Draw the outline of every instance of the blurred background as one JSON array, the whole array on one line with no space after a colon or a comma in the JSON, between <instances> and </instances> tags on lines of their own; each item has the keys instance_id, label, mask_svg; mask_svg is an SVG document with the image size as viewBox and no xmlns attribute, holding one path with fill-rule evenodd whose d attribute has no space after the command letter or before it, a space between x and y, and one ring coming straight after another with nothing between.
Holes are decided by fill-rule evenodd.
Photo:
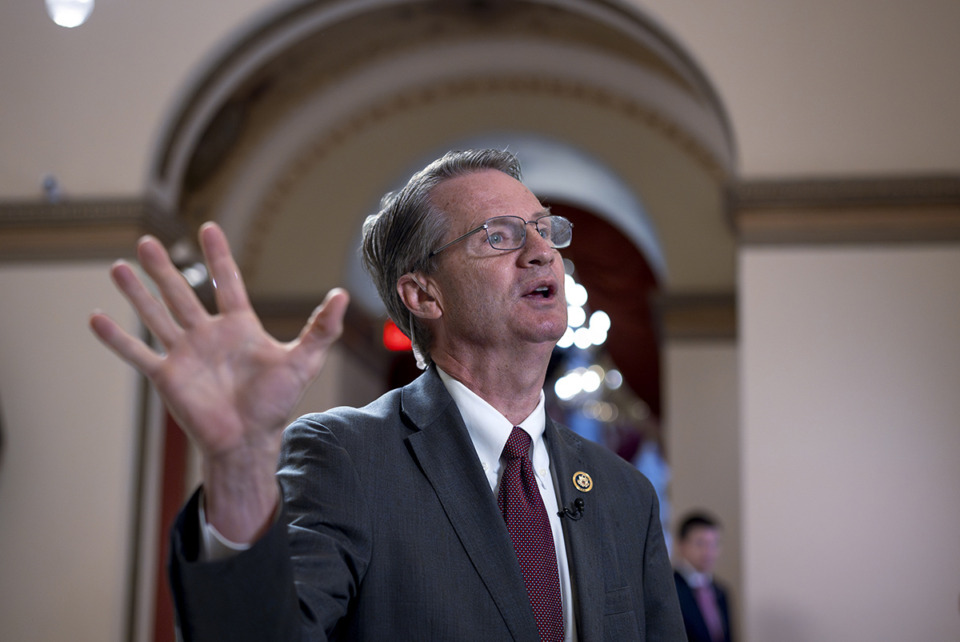
<instances>
[{"instance_id":1,"label":"blurred background","mask_svg":"<svg viewBox=\"0 0 960 642\"><path fill-rule=\"evenodd\" d=\"M392 332L355 253L363 219L415 170L450 148L504 146L521 156L526 184L546 203L575 222L574 244L564 252L571 328L555 353L547 388L550 415L637 465L656 485L669 538L676 517L691 508L707 508L724 522L724 551L717 572L732 589L737 631L748 642L826 640L960 640L960 226L960 38L960 2L603 0L164 0L25 0L0 7L0 580L0 640L173 640L172 618L164 573L167 524L197 480L190 446L137 374L103 349L85 326L90 311L103 308L134 331L144 332L107 278L109 266L148 232L168 243L186 278L206 298L210 287L193 240L202 221L217 220L231 238L259 313L276 337L291 338L328 289L341 284L353 293L346 333L301 410L363 404L417 374L411 355Z\"/></svg>"}]
</instances>

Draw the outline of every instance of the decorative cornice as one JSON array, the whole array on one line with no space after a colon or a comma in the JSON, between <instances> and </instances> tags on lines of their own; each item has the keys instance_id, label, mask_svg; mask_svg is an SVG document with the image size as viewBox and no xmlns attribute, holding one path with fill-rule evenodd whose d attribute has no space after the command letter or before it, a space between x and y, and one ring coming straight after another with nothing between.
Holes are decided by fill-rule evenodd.
<instances>
[{"instance_id":1,"label":"decorative cornice","mask_svg":"<svg viewBox=\"0 0 960 642\"><path fill-rule=\"evenodd\" d=\"M960 241L960 176L933 175L929 176L841 179L769 180L743 182L733 187L730 196L730 213L741 243L748 245L783 244L842 244L949 243Z\"/></svg>"},{"instance_id":2,"label":"decorative cornice","mask_svg":"<svg viewBox=\"0 0 960 642\"><path fill-rule=\"evenodd\" d=\"M90 199L52 203L28 201L0 202L0 262L29 261L90 260L133 256L137 239L144 234L153 234L166 243L171 243L184 233L183 226L172 216L161 212L146 199Z\"/></svg>"},{"instance_id":3,"label":"decorative cornice","mask_svg":"<svg viewBox=\"0 0 960 642\"><path fill-rule=\"evenodd\" d=\"M654 299L653 304L659 324L661 335L664 340L669 342L684 341L736 341L738 335L737 324L737 303L735 293L661 293Z\"/></svg>"}]
</instances>

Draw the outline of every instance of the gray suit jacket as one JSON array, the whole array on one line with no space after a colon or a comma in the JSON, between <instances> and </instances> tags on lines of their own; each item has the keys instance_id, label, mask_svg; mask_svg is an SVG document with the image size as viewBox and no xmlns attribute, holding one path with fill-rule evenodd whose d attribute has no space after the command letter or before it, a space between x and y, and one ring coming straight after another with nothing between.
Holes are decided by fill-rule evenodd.
<instances>
[{"instance_id":1,"label":"gray suit jacket","mask_svg":"<svg viewBox=\"0 0 960 642\"><path fill-rule=\"evenodd\" d=\"M179 629L184 640L352 640L535 641L539 637L509 536L460 414L433 368L408 386L392 391L362 409L342 408L303 417L286 429L278 474L283 496L283 518L249 550L222 562L198 562L196 495L182 512L172 534L171 575ZM583 641L686 640L658 514L658 502L651 484L634 468L604 448L546 420L545 440L559 485L561 507L585 500L581 520L563 519L574 593L579 638ZM579 491L573 481L575 472L588 472L594 484L588 492Z\"/></svg>"}]
</instances>

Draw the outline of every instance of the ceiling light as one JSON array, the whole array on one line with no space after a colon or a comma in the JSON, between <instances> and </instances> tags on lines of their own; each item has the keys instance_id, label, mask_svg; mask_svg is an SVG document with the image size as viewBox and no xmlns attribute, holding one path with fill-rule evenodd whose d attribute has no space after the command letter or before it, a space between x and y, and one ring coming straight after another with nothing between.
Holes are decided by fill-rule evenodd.
<instances>
[{"instance_id":1,"label":"ceiling light","mask_svg":"<svg viewBox=\"0 0 960 642\"><path fill-rule=\"evenodd\" d=\"M45 0L46 7L49 17L58 25L67 28L71 28L76 27L84 23L90 15L94 7L94 0Z\"/></svg>"}]
</instances>

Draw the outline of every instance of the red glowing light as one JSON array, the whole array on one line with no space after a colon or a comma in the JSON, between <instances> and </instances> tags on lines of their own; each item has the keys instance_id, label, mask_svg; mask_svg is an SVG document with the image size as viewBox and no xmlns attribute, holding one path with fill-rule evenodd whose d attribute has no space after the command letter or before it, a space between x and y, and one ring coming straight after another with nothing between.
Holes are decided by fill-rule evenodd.
<instances>
[{"instance_id":1,"label":"red glowing light","mask_svg":"<svg viewBox=\"0 0 960 642\"><path fill-rule=\"evenodd\" d=\"M389 319L384 323L383 338L383 344L388 350L397 352L408 351L412 349L411 340Z\"/></svg>"}]
</instances>

